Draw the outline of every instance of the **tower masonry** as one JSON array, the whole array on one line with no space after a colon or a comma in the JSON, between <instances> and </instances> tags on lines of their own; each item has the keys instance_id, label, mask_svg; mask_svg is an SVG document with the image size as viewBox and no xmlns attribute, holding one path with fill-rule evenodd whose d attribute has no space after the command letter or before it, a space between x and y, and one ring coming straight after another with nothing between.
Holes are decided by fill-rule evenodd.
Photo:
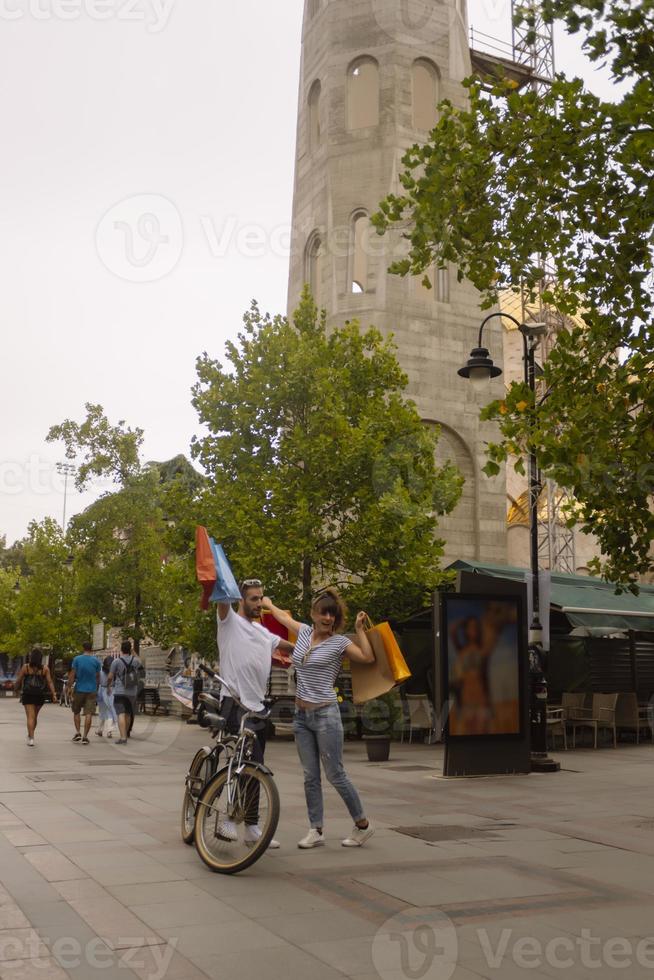
<instances>
[{"instance_id":1,"label":"tower masonry","mask_svg":"<svg viewBox=\"0 0 654 980\"><path fill-rule=\"evenodd\" d=\"M427 290L420 277L399 278L386 272L391 262L405 253L406 244L397 232L378 237L368 220L388 192L400 193L401 158L412 144L425 141L437 120L436 105L444 97L459 105L466 104L462 81L470 72L465 0L306 0L304 13L289 291L289 313L296 307L304 283L309 283L318 305L326 309L329 323L335 326L357 317L363 328L373 324L385 335L393 333L400 361L409 378L408 392L426 423L441 426L438 457L457 463L466 480L461 502L449 517L441 519L439 533L446 541L445 561L463 557L503 563L506 559L506 491L504 474L490 481L482 472L485 442L495 438L494 426L479 422L479 407L504 392L501 379L482 392L456 374L477 343L481 312L478 292L466 281L459 283L454 268L429 273L433 288ZM500 321L492 321L484 331L484 341L496 363L502 364L502 333Z\"/></svg>"}]
</instances>

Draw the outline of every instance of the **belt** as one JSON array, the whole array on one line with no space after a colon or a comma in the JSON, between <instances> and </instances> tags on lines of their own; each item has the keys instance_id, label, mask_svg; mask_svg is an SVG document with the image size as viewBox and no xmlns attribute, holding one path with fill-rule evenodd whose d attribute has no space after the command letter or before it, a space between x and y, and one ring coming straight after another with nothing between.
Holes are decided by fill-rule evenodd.
<instances>
[{"instance_id":1,"label":"belt","mask_svg":"<svg viewBox=\"0 0 654 980\"><path fill-rule=\"evenodd\" d=\"M295 702L295 706L303 710L314 710L337 703L337 702L330 700L320 702L316 703L307 701L296 697Z\"/></svg>"}]
</instances>

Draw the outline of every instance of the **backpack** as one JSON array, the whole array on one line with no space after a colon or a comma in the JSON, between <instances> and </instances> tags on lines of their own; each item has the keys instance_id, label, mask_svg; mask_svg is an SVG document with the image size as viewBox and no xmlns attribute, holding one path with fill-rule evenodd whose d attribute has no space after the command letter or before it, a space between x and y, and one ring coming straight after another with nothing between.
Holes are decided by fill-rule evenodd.
<instances>
[{"instance_id":1,"label":"backpack","mask_svg":"<svg viewBox=\"0 0 654 980\"><path fill-rule=\"evenodd\" d=\"M129 663L121 657L118 659L124 664L124 669L121 678L123 684L125 688L138 686L138 672L132 657Z\"/></svg>"},{"instance_id":2,"label":"backpack","mask_svg":"<svg viewBox=\"0 0 654 980\"><path fill-rule=\"evenodd\" d=\"M28 690L34 692L41 692L45 691L46 685L46 679L42 667L38 674L26 673L23 683L24 690Z\"/></svg>"}]
</instances>

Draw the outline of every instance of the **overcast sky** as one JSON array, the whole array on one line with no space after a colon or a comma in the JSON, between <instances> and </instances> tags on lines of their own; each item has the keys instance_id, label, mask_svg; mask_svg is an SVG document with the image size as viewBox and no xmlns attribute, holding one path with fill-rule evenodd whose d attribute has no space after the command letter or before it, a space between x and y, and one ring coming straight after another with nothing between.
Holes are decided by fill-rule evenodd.
<instances>
[{"instance_id":1,"label":"overcast sky","mask_svg":"<svg viewBox=\"0 0 654 980\"><path fill-rule=\"evenodd\" d=\"M285 312L302 10L302 0L240 0L235 4L173 0L0 0L0 132L4 149L0 162L0 289L2 449L0 453L0 531L10 542L24 533L30 518L62 517L63 485L53 469L63 450L44 441L49 426L70 416L82 420L84 402L102 403L110 418L146 429L145 457L162 460L187 451L197 426L189 395L196 356L204 350L221 356L224 340L238 332L242 314L254 296L265 310ZM505 0L470 0L470 20L480 30L510 40L509 5ZM578 43L561 36L556 67L583 76L597 93L610 97L612 84L582 61ZM82 509L99 491L83 496L69 492L68 513Z\"/></svg>"}]
</instances>

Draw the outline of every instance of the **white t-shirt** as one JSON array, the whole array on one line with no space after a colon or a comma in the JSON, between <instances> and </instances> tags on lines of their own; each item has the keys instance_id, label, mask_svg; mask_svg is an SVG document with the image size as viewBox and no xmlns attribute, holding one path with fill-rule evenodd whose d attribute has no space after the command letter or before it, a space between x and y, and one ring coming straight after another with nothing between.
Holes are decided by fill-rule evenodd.
<instances>
[{"instance_id":1,"label":"white t-shirt","mask_svg":"<svg viewBox=\"0 0 654 980\"><path fill-rule=\"evenodd\" d=\"M279 644L280 638L267 630L259 624L237 614L231 608L223 621L217 615L217 637L220 659L220 674L230 687L235 691L239 698L251 711L262 711L272 664L272 654Z\"/></svg>"}]
</instances>

